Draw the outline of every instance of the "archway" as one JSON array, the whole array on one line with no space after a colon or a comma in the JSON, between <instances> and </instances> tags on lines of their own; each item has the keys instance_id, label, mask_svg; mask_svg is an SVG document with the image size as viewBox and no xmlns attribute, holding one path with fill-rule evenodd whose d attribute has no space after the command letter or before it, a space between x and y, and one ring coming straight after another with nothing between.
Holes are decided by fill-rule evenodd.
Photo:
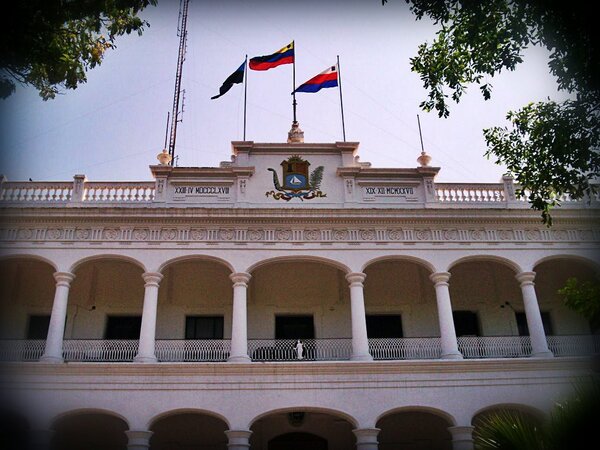
<instances>
[{"instance_id":1,"label":"archway","mask_svg":"<svg viewBox=\"0 0 600 450\"><path fill-rule=\"evenodd\" d=\"M452 437L448 429L452 424L448 419L429 411L408 410L387 414L378 420L376 427L381 430L378 436L379 450L452 450Z\"/></svg>"},{"instance_id":2,"label":"archway","mask_svg":"<svg viewBox=\"0 0 600 450\"><path fill-rule=\"evenodd\" d=\"M98 450L127 450L127 437L125 432L128 428L127 423L122 419L113 415L101 412L79 412L66 415L56 420L53 427L52 446L52 450L79 450L83 449Z\"/></svg>"},{"instance_id":3,"label":"archway","mask_svg":"<svg viewBox=\"0 0 600 450\"><path fill-rule=\"evenodd\" d=\"M225 432L228 428L226 423L219 418L205 413L197 412L181 412L163 417L155 421L150 428L153 433L150 442L150 450L191 450L196 449L219 450L227 450L227 438Z\"/></svg>"},{"instance_id":4,"label":"archway","mask_svg":"<svg viewBox=\"0 0 600 450\"><path fill-rule=\"evenodd\" d=\"M355 447L355 438L352 432L354 426L345 418L332 412L298 408L300 409L269 413L263 416L252 424L251 429L250 447L255 450L347 450Z\"/></svg>"}]
</instances>

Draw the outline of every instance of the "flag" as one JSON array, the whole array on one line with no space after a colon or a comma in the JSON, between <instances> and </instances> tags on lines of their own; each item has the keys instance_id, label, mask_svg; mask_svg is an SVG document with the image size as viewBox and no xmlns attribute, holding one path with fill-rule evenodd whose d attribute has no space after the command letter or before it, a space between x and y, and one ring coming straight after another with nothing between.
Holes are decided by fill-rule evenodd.
<instances>
[{"instance_id":1,"label":"flag","mask_svg":"<svg viewBox=\"0 0 600 450\"><path fill-rule=\"evenodd\" d=\"M215 99L223 95L230 90L233 84L237 84L242 83L244 79L245 68L246 60L241 66L226 79L223 83L219 90L220 93L217 95L210 98Z\"/></svg>"},{"instance_id":2,"label":"flag","mask_svg":"<svg viewBox=\"0 0 600 450\"><path fill-rule=\"evenodd\" d=\"M284 64L290 64L294 62L294 41L271 55L259 56L250 59L249 66L250 69L264 71L278 66Z\"/></svg>"},{"instance_id":3,"label":"flag","mask_svg":"<svg viewBox=\"0 0 600 450\"><path fill-rule=\"evenodd\" d=\"M301 85L293 92L300 92L313 93L317 92L323 88L327 88L334 87L338 86L338 72L336 66L330 66L328 69L322 72Z\"/></svg>"}]
</instances>

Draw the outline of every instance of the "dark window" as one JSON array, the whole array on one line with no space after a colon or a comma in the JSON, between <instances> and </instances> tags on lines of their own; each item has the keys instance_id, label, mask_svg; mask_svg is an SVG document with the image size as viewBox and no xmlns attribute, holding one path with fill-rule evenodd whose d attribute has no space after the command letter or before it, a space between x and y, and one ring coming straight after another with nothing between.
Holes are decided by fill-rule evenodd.
<instances>
[{"instance_id":1,"label":"dark window","mask_svg":"<svg viewBox=\"0 0 600 450\"><path fill-rule=\"evenodd\" d=\"M141 326L141 316L108 316L107 321L105 337L107 339L139 339Z\"/></svg>"},{"instance_id":2,"label":"dark window","mask_svg":"<svg viewBox=\"0 0 600 450\"><path fill-rule=\"evenodd\" d=\"M49 327L50 317L49 315L33 315L29 317L29 321L27 333L27 339L46 339Z\"/></svg>"},{"instance_id":3,"label":"dark window","mask_svg":"<svg viewBox=\"0 0 600 450\"><path fill-rule=\"evenodd\" d=\"M477 313L472 311L453 311L453 318L457 337L464 336L480 336L479 325L477 315Z\"/></svg>"},{"instance_id":4,"label":"dark window","mask_svg":"<svg viewBox=\"0 0 600 450\"><path fill-rule=\"evenodd\" d=\"M275 339L310 339L314 338L314 325L312 316L296 316L275 316Z\"/></svg>"},{"instance_id":5,"label":"dark window","mask_svg":"<svg viewBox=\"0 0 600 450\"><path fill-rule=\"evenodd\" d=\"M516 312L515 314L519 336L529 336L529 331L525 312ZM549 312L541 312L541 316L545 335L553 335Z\"/></svg>"},{"instance_id":6,"label":"dark window","mask_svg":"<svg viewBox=\"0 0 600 450\"><path fill-rule=\"evenodd\" d=\"M223 339L224 320L223 316L187 316L186 320L185 339Z\"/></svg>"},{"instance_id":7,"label":"dark window","mask_svg":"<svg viewBox=\"0 0 600 450\"><path fill-rule=\"evenodd\" d=\"M403 338L402 321L400 315L366 315L367 333L369 338Z\"/></svg>"}]
</instances>

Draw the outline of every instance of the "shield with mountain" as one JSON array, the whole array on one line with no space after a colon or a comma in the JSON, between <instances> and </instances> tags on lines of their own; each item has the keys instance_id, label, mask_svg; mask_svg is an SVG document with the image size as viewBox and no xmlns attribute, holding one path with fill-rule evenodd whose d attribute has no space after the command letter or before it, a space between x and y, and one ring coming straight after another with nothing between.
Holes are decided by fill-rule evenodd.
<instances>
[{"instance_id":1,"label":"shield with mountain","mask_svg":"<svg viewBox=\"0 0 600 450\"><path fill-rule=\"evenodd\" d=\"M309 174L309 169L310 163L297 155L294 155L281 162L282 172L282 177L281 182L275 169L269 168L267 169L273 173L273 182L275 190L266 192L267 197L271 196L275 199L289 201L294 198L298 198L302 201L311 199L317 197L327 197L320 189L320 185L322 181L324 167L320 166L316 168Z\"/></svg>"}]
</instances>

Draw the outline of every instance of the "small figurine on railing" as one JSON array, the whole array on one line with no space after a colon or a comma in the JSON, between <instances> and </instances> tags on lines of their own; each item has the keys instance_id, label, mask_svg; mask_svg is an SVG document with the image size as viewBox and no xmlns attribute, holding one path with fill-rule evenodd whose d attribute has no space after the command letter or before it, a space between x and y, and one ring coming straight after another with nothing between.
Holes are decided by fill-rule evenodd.
<instances>
[{"instance_id":1,"label":"small figurine on railing","mask_svg":"<svg viewBox=\"0 0 600 450\"><path fill-rule=\"evenodd\" d=\"M297 355L297 359L300 360L304 359L303 352L304 354L304 351L303 344L301 340L297 340L296 344L295 345L295 350Z\"/></svg>"}]
</instances>

